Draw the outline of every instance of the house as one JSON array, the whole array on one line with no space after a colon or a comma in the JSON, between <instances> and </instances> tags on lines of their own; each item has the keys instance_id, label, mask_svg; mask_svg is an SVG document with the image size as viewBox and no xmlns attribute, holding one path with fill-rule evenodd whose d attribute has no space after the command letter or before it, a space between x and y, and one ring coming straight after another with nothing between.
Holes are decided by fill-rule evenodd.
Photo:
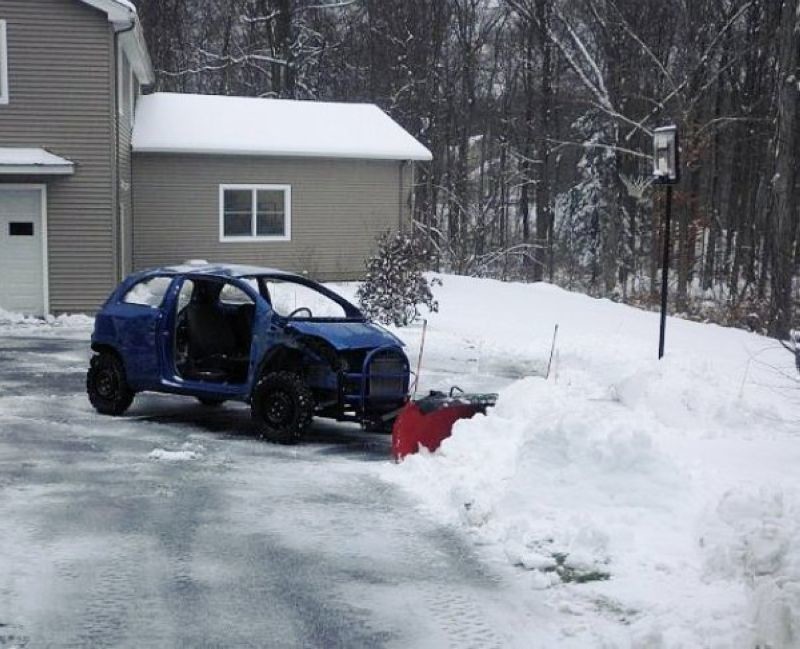
<instances>
[{"instance_id":1,"label":"house","mask_svg":"<svg viewBox=\"0 0 800 649\"><path fill-rule=\"evenodd\" d=\"M0 308L34 314L96 310L116 283L133 270L195 258L282 267L324 280L358 278L379 232L400 227L410 216L414 161L430 160L430 152L375 106L141 92L156 81L135 7L126 0L0 0Z\"/></svg>"}]
</instances>

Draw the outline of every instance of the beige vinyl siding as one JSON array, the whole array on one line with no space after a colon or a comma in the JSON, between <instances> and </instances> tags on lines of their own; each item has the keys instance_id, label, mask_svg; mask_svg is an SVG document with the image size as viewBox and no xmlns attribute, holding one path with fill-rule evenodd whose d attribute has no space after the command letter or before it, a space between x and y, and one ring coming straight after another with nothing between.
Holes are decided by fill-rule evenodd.
<instances>
[{"instance_id":1,"label":"beige vinyl siding","mask_svg":"<svg viewBox=\"0 0 800 649\"><path fill-rule=\"evenodd\" d=\"M365 258L373 251L376 235L385 230L397 230L401 220L408 218L410 168L408 163L376 161L134 153L134 268L141 269L194 259L271 266L302 273L323 280L360 278L363 274ZM219 187L223 184L288 184L292 187L291 241L219 242Z\"/></svg>"},{"instance_id":2,"label":"beige vinyl siding","mask_svg":"<svg viewBox=\"0 0 800 649\"><path fill-rule=\"evenodd\" d=\"M0 0L0 18L7 20L9 89L9 105L0 105L0 147L42 147L76 163L75 175L48 181L48 220L50 309L55 312L93 310L104 300L116 280L113 183L114 127L112 90L115 59L113 51L113 32L104 14L74 0ZM44 182L41 178L15 178L13 182Z\"/></svg>"}]
</instances>

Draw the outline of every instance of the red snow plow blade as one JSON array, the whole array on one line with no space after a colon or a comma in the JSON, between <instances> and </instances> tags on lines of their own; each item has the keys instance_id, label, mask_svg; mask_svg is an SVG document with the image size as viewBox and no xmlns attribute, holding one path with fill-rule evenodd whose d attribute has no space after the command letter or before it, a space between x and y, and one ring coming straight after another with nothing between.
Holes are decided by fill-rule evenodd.
<instances>
[{"instance_id":1,"label":"red snow plow blade","mask_svg":"<svg viewBox=\"0 0 800 649\"><path fill-rule=\"evenodd\" d=\"M450 436L455 422L461 419L468 419L479 413L485 413L488 407L495 406L497 394L471 394L459 393L454 387L449 396L440 392L431 392L428 396L416 401L410 401L400 412L394 423L392 434L392 456L398 462L408 455L417 453L420 447L424 447L431 452L437 450L443 440Z\"/></svg>"}]
</instances>

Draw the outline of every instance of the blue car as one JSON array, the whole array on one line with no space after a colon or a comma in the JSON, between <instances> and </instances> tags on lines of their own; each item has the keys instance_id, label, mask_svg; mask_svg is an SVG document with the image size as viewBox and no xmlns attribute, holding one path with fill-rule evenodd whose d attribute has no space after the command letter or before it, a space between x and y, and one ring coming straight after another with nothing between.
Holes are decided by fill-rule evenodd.
<instances>
[{"instance_id":1,"label":"blue car","mask_svg":"<svg viewBox=\"0 0 800 649\"><path fill-rule=\"evenodd\" d=\"M409 362L397 337L367 319L355 306L322 285L298 275L267 268L190 262L182 266L160 268L137 273L122 281L97 314L91 344L93 355L87 377L87 395L98 412L118 416L128 410L136 393L148 391L192 396L209 407L231 400L249 403L257 432L270 441L289 444L298 441L314 416L359 422L367 429L384 429L407 400L409 384Z\"/></svg>"}]
</instances>

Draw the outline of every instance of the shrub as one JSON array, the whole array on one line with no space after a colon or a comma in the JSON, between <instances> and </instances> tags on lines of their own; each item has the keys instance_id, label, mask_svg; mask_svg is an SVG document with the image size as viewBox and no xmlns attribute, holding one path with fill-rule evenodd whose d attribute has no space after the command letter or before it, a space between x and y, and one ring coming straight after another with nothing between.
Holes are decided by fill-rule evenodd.
<instances>
[{"instance_id":1,"label":"shrub","mask_svg":"<svg viewBox=\"0 0 800 649\"><path fill-rule=\"evenodd\" d=\"M431 263L432 257L429 247L423 240L410 234L401 232L395 233L385 232L378 237L377 253L366 262L366 277L356 295L362 309L367 316L381 323L402 326L408 325L419 317L419 308L422 304L432 312L438 311L438 304L434 298L431 289L432 285L441 284L440 280L434 279L429 283L423 272Z\"/></svg>"}]
</instances>

